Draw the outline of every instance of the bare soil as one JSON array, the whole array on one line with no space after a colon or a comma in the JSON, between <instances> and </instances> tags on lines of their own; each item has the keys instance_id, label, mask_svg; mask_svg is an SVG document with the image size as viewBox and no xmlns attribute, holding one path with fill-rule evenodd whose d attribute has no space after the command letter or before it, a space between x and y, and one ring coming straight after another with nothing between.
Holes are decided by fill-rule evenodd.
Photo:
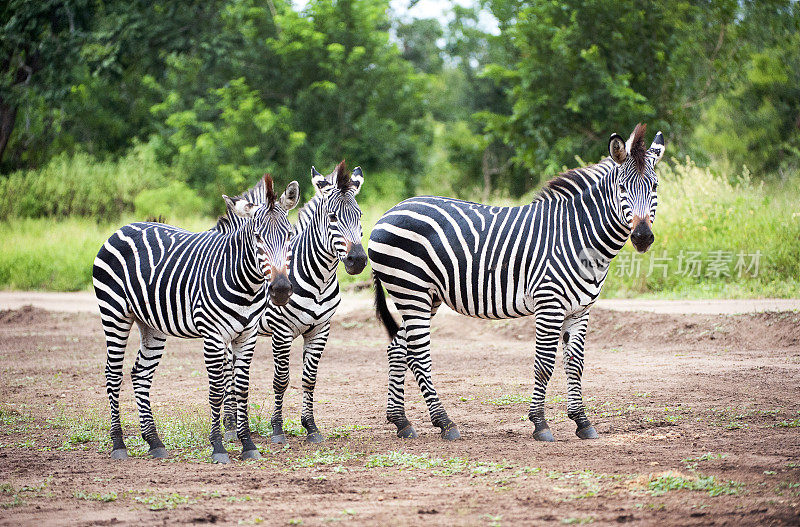
<instances>
[{"instance_id":1,"label":"bare soil","mask_svg":"<svg viewBox=\"0 0 800 527\"><path fill-rule=\"evenodd\" d=\"M301 437L290 437L287 447L273 447L259 436L264 459L221 466L208 463L210 447L193 455L191 448L172 449L170 461L151 460L138 448L138 456L118 463L108 458L108 441L74 432L108 414L103 375L105 352L98 316L85 313L55 313L27 307L0 314L0 525L77 525L209 523L232 524L505 525L585 524L704 525L799 525L800 516L800 314L788 312L739 315L680 315L594 310L590 323L583 388L589 414L602 438L581 442L565 414L566 378L559 367L548 389L547 417L557 441L549 445L533 441L525 399L532 389L534 320L484 321L443 313L434 318L433 349L434 381L451 418L459 425L463 440L446 444L430 425L420 393L410 374L407 380L407 414L421 436L415 440L400 440L385 419L386 337L367 309L337 317L320 370L316 393L316 417L329 439L320 446L307 445ZM151 393L156 416L202 422L207 416L207 386L200 341L169 341ZM261 340L251 374L253 414L269 416L272 374L268 340ZM287 416L298 420L301 395L299 347L295 344ZM122 397L129 446L138 436L130 379L125 380ZM131 370L138 338L133 332L126 357L126 373Z\"/></svg>"}]
</instances>

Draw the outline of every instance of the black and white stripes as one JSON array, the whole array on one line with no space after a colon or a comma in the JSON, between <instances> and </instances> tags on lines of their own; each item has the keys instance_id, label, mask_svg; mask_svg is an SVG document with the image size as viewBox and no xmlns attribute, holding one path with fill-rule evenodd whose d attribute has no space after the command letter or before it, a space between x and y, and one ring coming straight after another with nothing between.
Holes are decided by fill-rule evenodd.
<instances>
[{"instance_id":1,"label":"black and white stripes","mask_svg":"<svg viewBox=\"0 0 800 527\"><path fill-rule=\"evenodd\" d=\"M227 215L219 220L219 230L196 233L158 223L134 223L122 227L104 243L94 262L93 279L107 344L106 385L111 411L112 458L127 458L119 414L119 396L125 347L133 322L139 325L142 343L132 373L142 433L153 457L166 457L166 451L156 431L150 408L149 393L154 371L162 355L166 336L204 339L204 360L209 375L211 415L211 439L214 461L227 462L229 458L222 444L219 423L223 391L223 361L226 347L231 346L238 365L246 375L256 338L256 327L266 305L265 276L271 274L270 297L273 302L286 303L291 293L286 271L288 237L292 229L286 212L297 204L299 195L297 182L291 183L279 199L274 195L271 178L267 176L245 194L235 198L226 197ZM245 420L238 430L245 457L257 455ZM247 385L238 387L236 395L246 405Z\"/></svg>"},{"instance_id":2,"label":"black and white stripes","mask_svg":"<svg viewBox=\"0 0 800 527\"><path fill-rule=\"evenodd\" d=\"M434 425L441 428L443 437L453 439L460 435L442 406L431 379L430 320L442 302L461 314L484 318L509 318L535 315L536 341L534 391L529 413L538 440L553 440L544 416L545 389L554 368L559 339L565 342L565 365L569 386L568 414L576 421L580 438L597 437L585 415L580 386L583 364L583 348L589 309L600 293L611 259L618 253L630 235L635 248L645 251L654 240L650 228L655 216L657 179L653 168L664 152L663 136L659 133L648 150L643 145L644 126L638 126L626 144L615 134L609 142L610 157L598 164L571 171L553 180L533 203L519 207L496 207L440 197L420 197L407 200L388 211L378 222L370 236L369 253L376 285L376 306L393 340L388 348L389 366L388 420L396 425L400 437L413 437L417 434L405 416L403 386L406 369L411 369L420 387ZM402 317L399 326L390 318L381 289L382 283Z\"/></svg>"},{"instance_id":3,"label":"black and white stripes","mask_svg":"<svg viewBox=\"0 0 800 527\"><path fill-rule=\"evenodd\" d=\"M285 392L289 383L289 352L292 341L299 336L304 337L302 374L303 400L301 422L308 434L307 441L318 442L324 440L314 421L313 404L318 365L329 335L330 321L341 300L336 270L340 260L349 274L358 274L365 268L367 257L362 245L361 212L356 200L363 181L362 170L357 166L350 175L342 161L328 177L319 174L312 166L312 182L317 193L300 211L296 234L291 245L293 253L289 275L294 293L287 304L282 306L269 302L259 325L259 335L271 335L274 367L273 387L275 394L275 404L272 420L272 441L278 443L285 442L282 411ZM234 415L230 394L226 399L225 428L233 427ZM238 415L240 419L246 415L240 407ZM240 385L239 378L234 378L235 386Z\"/></svg>"}]
</instances>

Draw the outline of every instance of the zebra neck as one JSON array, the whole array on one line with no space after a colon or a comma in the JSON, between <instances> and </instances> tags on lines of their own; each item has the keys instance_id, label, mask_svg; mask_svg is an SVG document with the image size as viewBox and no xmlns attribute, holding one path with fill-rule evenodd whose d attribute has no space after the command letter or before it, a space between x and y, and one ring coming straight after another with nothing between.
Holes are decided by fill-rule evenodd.
<instances>
[{"instance_id":1,"label":"zebra neck","mask_svg":"<svg viewBox=\"0 0 800 527\"><path fill-rule=\"evenodd\" d=\"M614 257L621 250L630 234L630 229L627 223L623 219L619 206L618 185L616 179L616 173L612 172L599 179L597 183L580 194L575 207L576 215L576 226L577 236L572 240L584 249L598 251L610 259Z\"/></svg>"},{"instance_id":2,"label":"zebra neck","mask_svg":"<svg viewBox=\"0 0 800 527\"><path fill-rule=\"evenodd\" d=\"M297 238L296 244L293 248L293 269L305 283L315 285L321 290L326 289L335 278L339 260L337 254L331 249L322 215L325 212L320 209L310 218L304 229Z\"/></svg>"},{"instance_id":3,"label":"zebra neck","mask_svg":"<svg viewBox=\"0 0 800 527\"><path fill-rule=\"evenodd\" d=\"M223 254L223 260L229 260L224 263L228 277L228 284L231 289L242 295L254 297L263 289L265 278L257 258L254 237L252 229L245 227L236 230L227 237L227 242Z\"/></svg>"}]
</instances>

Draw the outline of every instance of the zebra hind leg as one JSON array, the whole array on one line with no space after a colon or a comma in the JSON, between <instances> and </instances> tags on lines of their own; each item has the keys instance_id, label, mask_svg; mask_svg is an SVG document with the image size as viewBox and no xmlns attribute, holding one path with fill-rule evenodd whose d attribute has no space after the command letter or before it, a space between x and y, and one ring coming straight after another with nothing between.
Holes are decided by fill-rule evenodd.
<instances>
[{"instance_id":1,"label":"zebra hind leg","mask_svg":"<svg viewBox=\"0 0 800 527\"><path fill-rule=\"evenodd\" d=\"M164 335L143 324L139 323L141 338L141 346L131 373L132 380L140 421L141 436L148 443L150 456L154 458L168 458L166 449L157 432L151 409L149 393L152 384L153 376L162 356L166 339Z\"/></svg>"},{"instance_id":2,"label":"zebra hind leg","mask_svg":"<svg viewBox=\"0 0 800 527\"><path fill-rule=\"evenodd\" d=\"M307 443L322 443L325 439L315 423L313 411L314 390L316 382L319 363L330 332L330 322L318 327L316 332L304 337L302 384L303 386L303 404L301 416L301 423L307 433Z\"/></svg>"},{"instance_id":3,"label":"zebra hind leg","mask_svg":"<svg viewBox=\"0 0 800 527\"><path fill-rule=\"evenodd\" d=\"M582 439L595 439L599 437L598 433L586 416L582 398L581 381L584 364L584 352L585 338L588 321L588 313L576 319L571 320L565 325L563 337L564 345L564 365L568 386L568 417L577 423L576 435Z\"/></svg>"},{"instance_id":4,"label":"zebra hind leg","mask_svg":"<svg viewBox=\"0 0 800 527\"><path fill-rule=\"evenodd\" d=\"M446 440L455 440L461 438L458 428L448 416L441 403L432 381L431 372L430 341L430 331L431 311L401 309L407 345L407 363L415 377L428 407L430 417L433 425L441 429L440 435Z\"/></svg>"},{"instance_id":5,"label":"zebra hind leg","mask_svg":"<svg viewBox=\"0 0 800 527\"><path fill-rule=\"evenodd\" d=\"M407 352L403 329L400 330L387 348L389 368L387 411L387 421L397 426L397 434L398 438L411 439L417 438L418 434L406 416L404 405L404 392L405 376L408 365L406 359Z\"/></svg>"},{"instance_id":6,"label":"zebra hind leg","mask_svg":"<svg viewBox=\"0 0 800 527\"><path fill-rule=\"evenodd\" d=\"M109 401L111 416L110 435L113 444L111 455L111 459L128 459L128 452L124 442L119 409L119 397L123 376L122 370L125 350L128 338L133 322L131 317L115 313L111 313L108 308L101 304L101 320L106 338L107 356L105 369L106 385L106 390Z\"/></svg>"}]
</instances>

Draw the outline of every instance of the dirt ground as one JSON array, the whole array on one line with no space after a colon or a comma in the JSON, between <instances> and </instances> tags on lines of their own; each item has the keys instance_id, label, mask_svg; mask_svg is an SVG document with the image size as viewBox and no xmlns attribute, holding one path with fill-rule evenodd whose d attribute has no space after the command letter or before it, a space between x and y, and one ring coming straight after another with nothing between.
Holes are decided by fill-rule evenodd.
<instances>
[{"instance_id":1,"label":"dirt ground","mask_svg":"<svg viewBox=\"0 0 800 527\"><path fill-rule=\"evenodd\" d=\"M548 389L547 416L557 442L547 445L532 440L532 425L525 418L532 381L533 320L483 321L442 313L434 319L433 347L434 381L450 416L459 426L464 440L446 444L428 422L424 403L410 374L407 380L407 414L421 436L415 440L400 440L385 419L386 337L368 310L358 310L336 318L317 383L315 416L329 439L319 447L305 444L303 437L291 436L287 446L274 447L258 436L263 459L224 466L207 463L211 451L199 430L207 426L207 386L200 341L169 340L151 392L154 410L172 458L164 461L150 460L141 446L129 377L122 392L126 439L135 457L122 462L110 460L103 369L105 354L98 316L85 313L56 313L27 308L0 313L0 524L106 525L115 524L155 525L183 523L314 525L337 523L379 525L538 525L555 524L800 525L800 315L796 312L737 315L673 315L595 310L590 321L583 389L589 415L602 437L581 442L565 414L566 381L560 365ZM259 342L252 372L252 418L268 418L271 401L271 362L267 339ZM287 417L300 418L300 347L295 343ZM126 378L132 365L138 338L134 331L126 357Z\"/></svg>"}]
</instances>

